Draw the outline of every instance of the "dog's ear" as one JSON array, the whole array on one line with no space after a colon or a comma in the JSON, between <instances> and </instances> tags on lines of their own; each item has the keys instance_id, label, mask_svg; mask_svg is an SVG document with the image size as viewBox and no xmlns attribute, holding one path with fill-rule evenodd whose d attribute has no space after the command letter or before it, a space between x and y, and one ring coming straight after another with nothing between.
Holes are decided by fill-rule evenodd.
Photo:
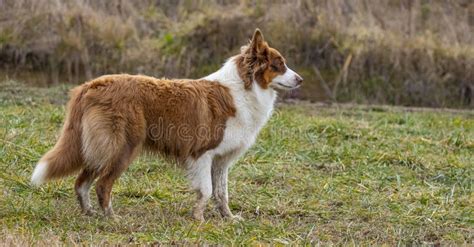
<instances>
[{"instance_id":1,"label":"dog's ear","mask_svg":"<svg viewBox=\"0 0 474 247\"><path fill-rule=\"evenodd\" d=\"M239 68L241 68L241 77L244 81L245 89L250 89L252 86L254 80L261 80L262 76L260 75L267 65L268 59L269 50L268 45L264 40L263 33L257 28L254 33L252 38L247 46L241 47L241 51L242 55L240 60L238 62Z\"/></svg>"},{"instance_id":2,"label":"dog's ear","mask_svg":"<svg viewBox=\"0 0 474 247\"><path fill-rule=\"evenodd\" d=\"M267 51L268 46L264 39L262 32L257 28L254 33L251 41L250 46L251 52L255 55L265 55L265 54Z\"/></svg>"}]
</instances>

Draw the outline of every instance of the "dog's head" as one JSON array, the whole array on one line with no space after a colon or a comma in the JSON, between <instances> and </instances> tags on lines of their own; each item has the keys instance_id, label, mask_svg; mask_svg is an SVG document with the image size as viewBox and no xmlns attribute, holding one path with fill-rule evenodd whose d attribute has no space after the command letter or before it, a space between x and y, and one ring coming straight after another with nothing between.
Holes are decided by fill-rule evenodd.
<instances>
[{"instance_id":1,"label":"dog's head","mask_svg":"<svg viewBox=\"0 0 474 247\"><path fill-rule=\"evenodd\" d=\"M301 84L304 79L291 69L287 67L285 58L275 49L269 46L267 42L264 39L263 35L259 29L256 29L250 42L249 45L241 47L241 53L237 59L237 64L240 76L244 82L245 88L250 89L254 83L264 89L273 88L285 90L297 89Z\"/></svg>"}]
</instances>

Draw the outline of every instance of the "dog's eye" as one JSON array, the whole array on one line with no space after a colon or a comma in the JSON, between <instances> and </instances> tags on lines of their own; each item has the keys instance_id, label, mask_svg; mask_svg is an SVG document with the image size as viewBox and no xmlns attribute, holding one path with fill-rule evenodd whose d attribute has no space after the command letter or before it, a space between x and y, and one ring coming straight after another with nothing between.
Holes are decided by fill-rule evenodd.
<instances>
[{"instance_id":1,"label":"dog's eye","mask_svg":"<svg viewBox=\"0 0 474 247\"><path fill-rule=\"evenodd\" d=\"M271 67L272 70L274 71L278 71L279 70L278 66L272 64Z\"/></svg>"}]
</instances>

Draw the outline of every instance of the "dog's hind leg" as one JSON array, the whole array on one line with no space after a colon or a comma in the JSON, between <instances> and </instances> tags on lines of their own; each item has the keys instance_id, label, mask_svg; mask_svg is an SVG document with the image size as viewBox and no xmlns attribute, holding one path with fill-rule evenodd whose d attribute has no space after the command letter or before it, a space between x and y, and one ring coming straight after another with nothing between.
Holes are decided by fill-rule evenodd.
<instances>
[{"instance_id":1,"label":"dog's hind leg","mask_svg":"<svg viewBox=\"0 0 474 247\"><path fill-rule=\"evenodd\" d=\"M98 199L99 204L103 211L105 216L113 216L114 214L112 206L112 200L111 196L112 188L114 183L126 169L130 164L133 160L137 154L139 149L136 145L131 147L129 143L124 148L122 153L119 155L117 160L110 165L110 166L103 170L99 179L96 184L96 191Z\"/></svg>"},{"instance_id":2,"label":"dog's hind leg","mask_svg":"<svg viewBox=\"0 0 474 247\"><path fill-rule=\"evenodd\" d=\"M88 168L96 172L99 178L96 184L96 191L100 206L106 215L113 215L111 200L111 194L113 183L132 162L141 146L141 142L144 138L145 132L144 121L139 112L128 108L118 108L113 111L101 109L102 108L90 108L83 118L83 151L85 160ZM128 115L128 119L123 117Z\"/></svg>"},{"instance_id":3,"label":"dog's hind leg","mask_svg":"<svg viewBox=\"0 0 474 247\"><path fill-rule=\"evenodd\" d=\"M93 211L90 202L90 195L89 197L90 188L97 176L97 173L89 169L85 168L81 173L76 180L75 185L75 190L80 205L83 213L87 215L92 215Z\"/></svg>"},{"instance_id":4,"label":"dog's hind leg","mask_svg":"<svg viewBox=\"0 0 474 247\"><path fill-rule=\"evenodd\" d=\"M193 209L193 216L196 220L200 221L204 221L204 211L208 201L212 195L212 180L211 175L212 157L208 154L204 154L196 160L188 160L187 169L187 173L191 183L192 188L197 192L197 200L195 205Z\"/></svg>"}]
</instances>

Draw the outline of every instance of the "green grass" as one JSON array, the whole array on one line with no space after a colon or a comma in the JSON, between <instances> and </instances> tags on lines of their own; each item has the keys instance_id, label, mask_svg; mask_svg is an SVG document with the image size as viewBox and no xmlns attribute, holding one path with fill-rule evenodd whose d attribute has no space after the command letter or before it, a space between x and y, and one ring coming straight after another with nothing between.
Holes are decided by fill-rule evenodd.
<instances>
[{"instance_id":1,"label":"green grass","mask_svg":"<svg viewBox=\"0 0 474 247\"><path fill-rule=\"evenodd\" d=\"M203 225L192 220L190 213L195 197L187 187L181 171L156 158L143 156L135 161L114 187L114 207L121 220L115 221L98 216L90 217L81 215L73 190L73 177L52 182L40 188L34 188L29 185L29 178L37 160L54 144L63 120L67 87L48 89L23 88L11 82L0 84L0 226L0 240L6 244L61 243L101 244L106 243L145 243L186 244L201 243L242 244L316 244L320 243L347 244L471 244L473 240L474 218L473 206L474 130L474 111L415 110L407 108L349 106L343 107L324 107L308 104L285 105L279 106L269 123L261 133L257 142L233 168L230 175L230 208L246 220L239 222L221 220L211 202L205 215L207 220Z\"/></svg>"}]
</instances>

